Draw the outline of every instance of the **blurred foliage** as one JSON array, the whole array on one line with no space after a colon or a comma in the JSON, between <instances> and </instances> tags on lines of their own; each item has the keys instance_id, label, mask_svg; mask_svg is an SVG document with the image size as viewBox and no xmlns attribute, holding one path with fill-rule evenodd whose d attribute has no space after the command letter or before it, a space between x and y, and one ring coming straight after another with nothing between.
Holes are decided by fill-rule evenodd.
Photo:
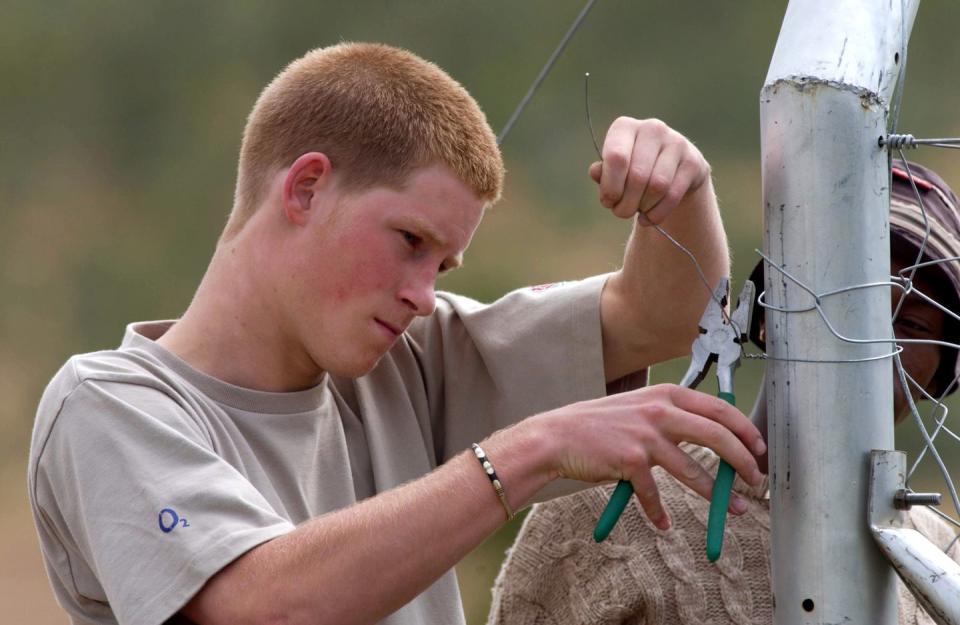
<instances>
[{"instance_id":1,"label":"blurred foliage","mask_svg":"<svg viewBox=\"0 0 960 625\"><path fill-rule=\"evenodd\" d=\"M245 117L262 87L289 61L311 48L345 40L381 41L407 47L445 68L474 94L499 130L582 5L580 0L470 3L355 0L351 3L149 0L130 3L116 0L35 2L7 0L0 23L0 371L0 451L5 471L22 474L35 404L48 378L70 354L116 346L127 321L176 317L189 302L231 204L236 156ZM751 270L760 241L758 97L786 4L757 0L735 3L604 0L597 5L503 147L510 172L504 201L488 215L462 270L445 279L441 286L488 300L516 286L616 269L628 227L600 209L585 171L594 154L584 115L583 73L591 72L591 109L598 136L617 114L660 118L694 139L712 164L735 259L737 281ZM951 28L960 21L960 3L936 0L923 3L914 31L900 129L921 136L958 136L960 84L951 79L960 51ZM513 530L495 536L461 568L470 623L484 620L489 582ZM960 185L960 155L925 152L915 156ZM739 378L744 388L756 389L759 365L751 361ZM677 379L681 366L658 370L659 380ZM912 433L899 446L917 450Z\"/></svg>"}]
</instances>

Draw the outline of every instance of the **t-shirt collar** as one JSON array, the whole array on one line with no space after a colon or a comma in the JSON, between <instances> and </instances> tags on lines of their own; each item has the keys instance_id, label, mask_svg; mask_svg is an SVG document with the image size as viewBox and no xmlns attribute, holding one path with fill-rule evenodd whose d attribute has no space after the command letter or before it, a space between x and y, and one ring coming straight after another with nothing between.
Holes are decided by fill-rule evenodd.
<instances>
[{"instance_id":1,"label":"t-shirt collar","mask_svg":"<svg viewBox=\"0 0 960 625\"><path fill-rule=\"evenodd\" d=\"M174 324L173 320L130 323L126 328L120 350L143 350L210 398L219 403L246 411L273 414L290 414L310 411L318 408L324 399L329 377L326 372L316 386L301 391L285 392L273 392L250 389L228 383L196 369L184 360L155 342L161 336Z\"/></svg>"}]
</instances>

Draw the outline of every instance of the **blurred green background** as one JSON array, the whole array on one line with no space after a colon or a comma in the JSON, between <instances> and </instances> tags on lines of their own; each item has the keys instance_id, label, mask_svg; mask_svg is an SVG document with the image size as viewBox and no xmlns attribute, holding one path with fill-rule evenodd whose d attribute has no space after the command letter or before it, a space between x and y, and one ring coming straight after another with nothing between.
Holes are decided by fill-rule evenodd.
<instances>
[{"instance_id":1,"label":"blurred green background","mask_svg":"<svg viewBox=\"0 0 960 625\"><path fill-rule=\"evenodd\" d=\"M311 48L345 40L381 41L406 47L444 67L473 93L498 131L583 4L578 0L464 3L355 0L349 3L292 2L74 1L6 1L0 23L0 425L0 620L12 623L66 623L47 588L26 503L25 464L35 404L48 378L70 354L116 346L128 321L176 317L186 306L201 275L231 204L236 158L245 117L262 87L289 61ZM754 0L735 3L600 0L503 147L509 171L505 198L483 224L463 268L440 285L487 301L512 288L616 269L629 227L600 208L585 171L594 154L584 117L583 73L591 72L591 109L598 135L619 114L660 118L694 139L711 164L734 254L736 284L750 272L760 242L758 97L786 3ZM920 136L960 136L960 84L955 80L960 54L954 28L960 21L960 3L936 0L923 4L913 34L900 130ZM491 538L459 566L468 622L483 623L489 601L489 587L519 520ZM913 155L960 186L960 153L929 151ZM752 401L762 364L748 360L737 381L742 405ZM898 446L915 453L919 446L912 425L898 431ZM677 381L686 363L680 361L655 370L655 379ZM955 470L957 445L944 443L943 452ZM929 470L919 482L942 491Z\"/></svg>"}]
</instances>

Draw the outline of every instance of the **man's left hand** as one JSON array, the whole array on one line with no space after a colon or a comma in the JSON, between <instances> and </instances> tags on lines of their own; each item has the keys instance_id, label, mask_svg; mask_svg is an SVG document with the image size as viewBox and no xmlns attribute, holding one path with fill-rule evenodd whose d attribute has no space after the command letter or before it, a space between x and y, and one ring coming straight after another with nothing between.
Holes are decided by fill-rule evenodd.
<instances>
[{"instance_id":1,"label":"man's left hand","mask_svg":"<svg viewBox=\"0 0 960 625\"><path fill-rule=\"evenodd\" d=\"M639 120L628 117L620 117L613 122L608 131L602 149L602 162L594 162L589 169L589 175L599 186L601 204L621 218L629 218L636 214L641 225L659 224L690 194L701 188L710 177L710 166L693 143L658 119Z\"/></svg>"}]
</instances>

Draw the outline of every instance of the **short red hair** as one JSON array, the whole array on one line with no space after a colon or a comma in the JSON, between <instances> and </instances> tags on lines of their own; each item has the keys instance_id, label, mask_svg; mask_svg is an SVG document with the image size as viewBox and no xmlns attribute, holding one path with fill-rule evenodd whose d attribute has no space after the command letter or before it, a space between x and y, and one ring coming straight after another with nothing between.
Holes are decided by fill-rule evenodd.
<instances>
[{"instance_id":1,"label":"short red hair","mask_svg":"<svg viewBox=\"0 0 960 625\"><path fill-rule=\"evenodd\" d=\"M305 153L313 151L326 153L346 190L358 191L377 186L399 187L414 170L435 163L444 163L481 198L491 203L500 197L504 173L503 162L494 135L480 107L467 91L440 68L408 51L380 44L344 43L311 51L285 68L261 93L248 119L242 140L234 205L223 238L228 238L240 230L263 200L269 178Z\"/></svg>"}]
</instances>

